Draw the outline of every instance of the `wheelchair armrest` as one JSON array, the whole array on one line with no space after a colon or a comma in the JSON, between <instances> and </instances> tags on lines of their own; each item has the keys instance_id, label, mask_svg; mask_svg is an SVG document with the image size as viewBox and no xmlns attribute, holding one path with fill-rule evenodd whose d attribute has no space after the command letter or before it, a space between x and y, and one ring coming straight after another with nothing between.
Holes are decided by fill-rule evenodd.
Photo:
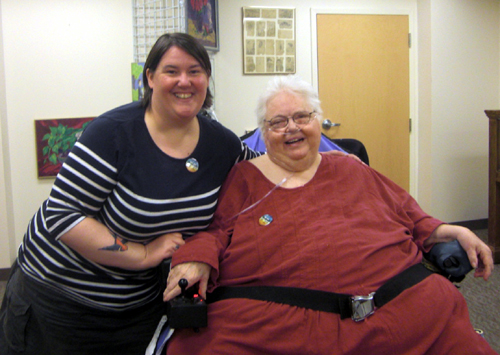
<instances>
[{"instance_id":1,"label":"wheelchair armrest","mask_svg":"<svg viewBox=\"0 0 500 355\"><path fill-rule=\"evenodd\" d=\"M456 239L454 241L443 243L436 243L428 253L424 253L424 257L436 267L438 272L453 282L459 282L463 280L467 274L473 269L469 261L467 254Z\"/></svg>"}]
</instances>

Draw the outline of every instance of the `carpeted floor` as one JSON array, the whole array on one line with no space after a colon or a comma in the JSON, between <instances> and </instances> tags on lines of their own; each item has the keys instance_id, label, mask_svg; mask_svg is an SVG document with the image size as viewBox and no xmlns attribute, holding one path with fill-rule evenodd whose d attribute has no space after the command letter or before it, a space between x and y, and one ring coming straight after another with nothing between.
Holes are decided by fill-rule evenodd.
<instances>
[{"instance_id":1,"label":"carpeted floor","mask_svg":"<svg viewBox=\"0 0 500 355\"><path fill-rule=\"evenodd\" d=\"M473 272L469 273L463 281L459 285L459 289L468 303L471 322L475 328L482 330L486 339L495 351L500 354L500 265L497 264L490 279L486 282L482 279L477 279L473 277ZM3 298L6 281L0 281L0 303ZM487 238L487 230L478 230L474 232L484 240Z\"/></svg>"}]
</instances>

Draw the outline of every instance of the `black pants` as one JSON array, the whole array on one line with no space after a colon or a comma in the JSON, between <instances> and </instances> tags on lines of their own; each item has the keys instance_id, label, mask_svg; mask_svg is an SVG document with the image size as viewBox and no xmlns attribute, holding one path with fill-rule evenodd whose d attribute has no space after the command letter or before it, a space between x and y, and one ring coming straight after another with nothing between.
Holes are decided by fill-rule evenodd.
<instances>
[{"instance_id":1,"label":"black pants","mask_svg":"<svg viewBox=\"0 0 500 355\"><path fill-rule=\"evenodd\" d=\"M25 275L16 263L13 268L6 289L0 312L0 354L4 355L33 354L39 355L48 354L52 355L97 354L101 355L112 354L123 354L138 355L144 353L163 314L164 306L160 294L156 301L139 309L120 312L97 310L77 302L71 299L61 292L45 285Z\"/></svg>"}]
</instances>

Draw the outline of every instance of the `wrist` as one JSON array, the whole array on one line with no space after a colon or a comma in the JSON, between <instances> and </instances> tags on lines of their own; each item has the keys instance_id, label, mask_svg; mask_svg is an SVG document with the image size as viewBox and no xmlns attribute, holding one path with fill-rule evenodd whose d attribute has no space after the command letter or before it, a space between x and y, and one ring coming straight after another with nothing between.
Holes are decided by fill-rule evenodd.
<instances>
[{"instance_id":1,"label":"wrist","mask_svg":"<svg viewBox=\"0 0 500 355\"><path fill-rule=\"evenodd\" d=\"M133 267L138 270L144 270L152 267L152 266L148 264L149 258L148 250L147 245L140 243L133 243L137 245L136 246L134 254L136 255L134 265Z\"/></svg>"}]
</instances>

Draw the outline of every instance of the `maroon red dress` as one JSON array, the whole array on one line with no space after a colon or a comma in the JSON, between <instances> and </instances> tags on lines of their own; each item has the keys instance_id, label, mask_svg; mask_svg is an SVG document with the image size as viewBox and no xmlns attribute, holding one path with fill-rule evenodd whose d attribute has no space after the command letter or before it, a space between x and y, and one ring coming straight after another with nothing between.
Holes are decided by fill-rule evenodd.
<instances>
[{"instance_id":1,"label":"maroon red dress","mask_svg":"<svg viewBox=\"0 0 500 355\"><path fill-rule=\"evenodd\" d=\"M313 179L301 187L290 189L278 187L254 207L239 213L261 199L275 187L251 162L241 162L234 167L222 189L215 219L208 231L193 236L174 254L173 265L188 261L206 262L213 267L209 291L218 286L287 286L358 295L368 295L393 276L421 261L424 241L441 222L423 212L414 199L404 190L372 169L349 158L322 154L322 161ZM168 345L167 354L372 354L437 354L495 354L483 338L476 334L470 322L465 301L454 285L439 275L432 275L420 283L406 290L362 322L355 322L349 318L341 320L340 315L269 302L246 299L229 299L210 304L208 308L208 326L195 333L192 329L176 330Z\"/></svg>"}]
</instances>

